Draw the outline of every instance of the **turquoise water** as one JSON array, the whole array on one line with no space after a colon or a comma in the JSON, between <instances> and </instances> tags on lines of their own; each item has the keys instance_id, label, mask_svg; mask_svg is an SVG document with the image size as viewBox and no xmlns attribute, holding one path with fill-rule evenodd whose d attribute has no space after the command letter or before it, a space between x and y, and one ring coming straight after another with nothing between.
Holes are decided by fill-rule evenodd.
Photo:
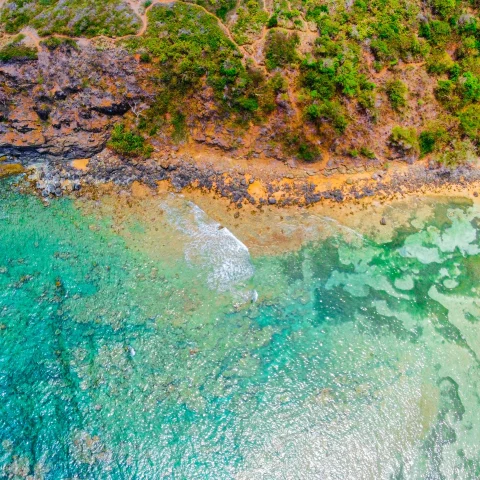
<instances>
[{"instance_id":1,"label":"turquoise water","mask_svg":"<svg viewBox=\"0 0 480 480\"><path fill-rule=\"evenodd\" d=\"M2 182L0 202L0 478L211 479L468 479L480 478L480 299L480 249L478 235L480 211L468 202L434 203L427 222L407 221L386 244L341 227L323 241L311 242L294 252L252 256L240 240L182 197L158 197L158 221L153 248L136 248L148 241L148 227L139 220L127 222L121 235L108 214L87 214L69 199L54 200L47 208L36 198L18 193L10 183Z\"/></svg>"}]
</instances>

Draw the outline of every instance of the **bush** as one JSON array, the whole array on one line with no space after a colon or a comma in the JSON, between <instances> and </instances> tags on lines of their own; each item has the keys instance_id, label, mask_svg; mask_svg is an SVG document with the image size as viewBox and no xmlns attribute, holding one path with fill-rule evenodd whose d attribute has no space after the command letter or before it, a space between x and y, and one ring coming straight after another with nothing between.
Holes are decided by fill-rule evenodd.
<instances>
[{"instance_id":1,"label":"bush","mask_svg":"<svg viewBox=\"0 0 480 480\"><path fill-rule=\"evenodd\" d=\"M305 111L307 117L318 125L325 121L329 122L338 133L343 133L348 125L348 122L341 106L337 102L327 101L320 104L314 103L308 106Z\"/></svg>"},{"instance_id":2,"label":"bush","mask_svg":"<svg viewBox=\"0 0 480 480\"><path fill-rule=\"evenodd\" d=\"M367 147L363 146L365 147L361 147L359 153L363 156L369 159L373 159L376 158L375 153Z\"/></svg>"},{"instance_id":3,"label":"bush","mask_svg":"<svg viewBox=\"0 0 480 480\"><path fill-rule=\"evenodd\" d=\"M159 87L155 104L145 114L151 124L159 122L158 118L168 112L173 115L184 103L187 96L193 94L206 83L213 88L218 101L231 112L232 105L242 108L242 98L255 97L254 92L249 91L256 87L253 76L242 64L238 50L220 27L215 17L206 13L196 6L178 2L169 7L156 5L148 11L148 26L144 35L128 39L125 44L132 53L141 53L143 61L149 58L156 72L155 81ZM253 104L246 102L247 112L252 110Z\"/></svg>"},{"instance_id":4,"label":"bush","mask_svg":"<svg viewBox=\"0 0 480 480\"><path fill-rule=\"evenodd\" d=\"M463 109L459 114L460 123L461 127L467 136L476 142L480 140L480 104L473 104Z\"/></svg>"},{"instance_id":5,"label":"bush","mask_svg":"<svg viewBox=\"0 0 480 480\"><path fill-rule=\"evenodd\" d=\"M459 92L463 99L464 103L476 102L476 101L480 100L480 79L474 75L470 72L466 72L459 80Z\"/></svg>"},{"instance_id":6,"label":"bush","mask_svg":"<svg viewBox=\"0 0 480 480\"><path fill-rule=\"evenodd\" d=\"M452 31L450 25L446 22L437 20L433 20L427 23L422 23L419 30L419 35L429 40L431 44L438 46L443 45L448 42L451 38Z\"/></svg>"},{"instance_id":7,"label":"bush","mask_svg":"<svg viewBox=\"0 0 480 480\"><path fill-rule=\"evenodd\" d=\"M272 15L269 19L267 23L267 27L270 28L274 28L278 26L278 19L277 15Z\"/></svg>"},{"instance_id":8,"label":"bush","mask_svg":"<svg viewBox=\"0 0 480 480\"><path fill-rule=\"evenodd\" d=\"M181 141L185 139L187 135L187 131L186 118L185 114L179 111L174 114L171 122L174 130L172 136L173 140L177 141Z\"/></svg>"},{"instance_id":9,"label":"bush","mask_svg":"<svg viewBox=\"0 0 480 480\"><path fill-rule=\"evenodd\" d=\"M451 80L439 80L437 84L437 88L435 90L435 95L437 99L441 102L446 105L451 104L454 96L455 88L455 82Z\"/></svg>"},{"instance_id":10,"label":"bush","mask_svg":"<svg viewBox=\"0 0 480 480\"><path fill-rule=\"evenodd\" d=\"M113 36L117 36L136 33L141 25L140 20L124 0L104 0L100 1L90 0L11 0L8 8L3 8L0 12L0 22L7 33L16 33L26 26L31 26L37 30L42 37L53 34L61 34L73 36L83 36L90 37L102 34Z\"/></svg>"},{"instance_id":11,"label":"bush","mask_svg":"<svg viewBox=\"0 0 480 480\"><path fill-rule=\"evenodd\" d=\"M320 153L318 147L309 143L302 142L298 147L297 155L299 159L303 160L307 162L312 162L316 160L320 157Z\"/></svg>"},{"instance_id":12,"label":"bush","mask_svg":"<svg viewBox=\"0 0 480 480\"><path fill-rule=\"evenodd\" d=\"M319 160L321 157L321 153L318 147L307 139L303 131L299 130L295 131L288 131L283 135L283 139L288 151L293 155L295 155L300 159L307 162L311 162Z\"/></svg>"},{"instance_id":13,"label":"bush","mask_svg":"<svg viewBox=\"0 0 480 480\"><path fill-rule=\"evenodd\" d=\"M475 149L471 141L467 140L459 141L461 140L454 140L450 148L444 151L437 159L439 163L447 167L452 168L462 165L475 162L477 157Z\"/></svg>"},{"instance_id":14,"label":"bush","mask_svg":"<svg viewBox=\"0 0 480 480\"><path fill-rule=\"evenodd\" d=\"M436 139L437 139L435 132L429 131L422 131L419 137L420 154L423 156L433 152L435 148Z\"/></svg>"},{"instance_id":15,"label":"bush","mask_svg":"<svg viewBox=\"0 0 480 480\"><path fill-rule=\"evenodd\" d=\"M272 70L276 68L286 66L295 62L298 58L296 48L299 43L299 38L297 33L289 34L276 30L271 30L268 35L265 48L265 63L268 70Z\"/></svg>"},{"instance_id":16,"label":"bush","mask_svg":"<svg viewBox=\"0 0 480 480\"><path fill-rule=\"evenodd\" d=\"M141 156L145 157L149 157L153 150L153 149L150 145L146 144L145 139L141 136L134 133L126 129L124 124L117 124L114 128L109 142L107 145L110 149L119 154L129 157L137 157Z\"/></svg>"},{"instance_id":17,"label":"bush","mask_svg":"<svg viewBox=\"0 0 480 480\"><path fill-rule=\"evenodd\" d=\"M406 98L408 90L406 86L402 81L398 80L391 80L387 82L385 90L387 95L394 110L399 111L406 106Z\"/></svg>"},{"instance_id":18,"label":"bush","mask_svg":"<svg viewBox=\"0 0 480 480\"><path fill-rule=\"evenodd\" d=\"M141 63L149 63L151 62L151 58L149 54L150 53L144 52L140 54L139 58Z\"/></svg>"},{"instance_id":19,"label":"bush","mask_svg":"<svg viewBox=\"0 0 480 480\"><path fill-rule=\"evenodd\" d=\"M448 53L444 51L439 51L430 55L426 63L428 73L439 75L443 74L448 73L452 70L455 65L455 63Z\"/></svg>"},{"instance_id":20,"label":"bush","mask_svg":"<svg viewBox=\"0 0 480 480\"><path fill-rule=\"evenodd\" d=\"M432 0L432 8L434 12L438 15L443 18L447 18L455 12L457 5L456 0Z\"/></svg>"},{"instance_id":21,"label":"bush","mask_svg":"<svg viewBox=\"0 0 480 480\"><path fill-rule=\"evenodd\" d=\"M405 127L397 126L392 129L390 137L390 141L391 145L403 153L416 155L420 152L420 148L417 135L415 128L411 127Z\"/></svg>"},{"instance_id":22,"label":"bush","mask_svg":"<svg viewBox=\"0 0 480 480\"><path fill-rule=\"evenodd\" d=\"M250 112L254 112L259 109L258 108L258 102L255 98L247 97L242 97L238 99L237 98L236 104L242 108L244 110Z\"/></svg>"}]
</instances>

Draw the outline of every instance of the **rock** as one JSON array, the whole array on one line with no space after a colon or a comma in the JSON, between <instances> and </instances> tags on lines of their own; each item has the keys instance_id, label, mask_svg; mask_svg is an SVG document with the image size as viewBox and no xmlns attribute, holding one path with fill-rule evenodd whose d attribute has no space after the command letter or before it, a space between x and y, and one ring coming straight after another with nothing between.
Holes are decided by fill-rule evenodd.
<instances>
[{"instance_id":1,"label":"rock","mask_svg":"<svg viewBox=\"0 0 480 480\"><path fill-rule=\"evenodd\" d=\"M269 197L268 199L268 203L271 205L273 205L277 203L277 200L273 197Z\"/></svg>"},{"instance_id":2,"label":"rock","mask_svg":"<svg viewBox=\"0 0 480 480\"><path fill-rule=\"evenodd\" d=\"M51 110L51 106L45 103L41 103L41 104L35 106L34 109L38 116L42 121L47 121L51 112L52 108Z\"/></svg>"},{"instance_id":3,"label":"rock","mask_svg":"<svg viewBox=\"0 0 480 480\"><path fill-rule=\"evenodd\" d=\"M387 221L385 217L382 217L380 221L380 224L384 226L387 224Z\"/></svg>"},{"instance_id":4,"label":"rock","mask_svg":"<svg viewBox=\"0 0 480 480\"><path fill-rule=\"evenodd\" d=\"M43 51L38 61L22 63L0 63L0 106L2 121L0 125L0 155L6 155L14 160L18 159L23 165L50 160L66 160L91 157L104 149L114 122L112 115L122 115L134 105L140 104L146 95L139 85L139 80L128 73L137 67L137 60L125 51L112 49L100 51L85 46L69 53L59 48L53 52ZM9 85L8 102L2 102L3 85ZM85 78L91 80L87 86L84 82ZM41 84L37 82L38 77L43 79Z\"/></svg>"}]
</instances>

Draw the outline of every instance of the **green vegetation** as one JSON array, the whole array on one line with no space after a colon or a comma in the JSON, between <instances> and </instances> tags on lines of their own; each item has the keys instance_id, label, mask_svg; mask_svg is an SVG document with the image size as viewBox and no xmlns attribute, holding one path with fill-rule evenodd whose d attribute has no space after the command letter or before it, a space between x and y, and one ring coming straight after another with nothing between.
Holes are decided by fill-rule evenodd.
<instances>
[{"instance_id":1,"label":"green vegetation","mask_svg":"<svg viewBox=\"0 0 480 480\"><path fill-rule=\"evenodd\" d=\"M98 35L117 36L132 34L138 31L141 25L140 20L126 3L121 0L104 0L100 2L92 0L33 0L29 2L25 0L12 0L2 10L0 14L0 21L5 27L6 33L17 33L24 27L28 25L37 29L40 35L63 34L73 36L83 36L90 37Z\"/></svg>"},{"instance_id":2,"label":"green vegetation","mask_svg":"<svg viewBox=\"0 0 480 480\"><path fill-rule=\"evenodd\" d=\"M112 132L111 138L108 144L109 148L119 154L129 157L135 157L139 156L144 157L149 157L153 150L151 146L147 143L143 137L129 130L122 124L117 124L114 128Z\"/></svg>"},{"instance_id":3,"label":"green vegetation","mask_svg":"<svg viewBox=\"0 0 480 480\"><path fill-rule=\"evenodd\" d=\"M263 3L259 0L242 0L236 11L236 21L231 27L232 32L236 42L242 45L249 43L254 39L260 36L263 26L267 24L269 17L268 13L263 8Z\"/></svg>"},{"instance_id":4,"label":"green vegetation","mask_svg":"<svg viewBox=\"0 0 480 480\"><path fill-rule=\"evenodd\" d=\"M436 133L431 131L422 131L419 137L419 141L420 153L422 157L433 152L435 148L435 145L437 140Z\"/></svg>"},{"instance_id":5,"label":"green vegetation","mask_svg":"<svg viewBox=\"0 0 480 480\"><path fill-rule=\"evenodd\" d=\"M41 41L41 45L45 46L48 50L53 51L61 47L65 47L72 48L76 50L79 48L77 42L74 40L69 38L57 37L53 36Z\"/></svg>"},{"instance_id":6,"label":"green vegetation","mask_svg":"<svg viewBox=\"0 0 480 480\"><path fill-rule=\"evenodd\" d=\"M402 81L398 80L392 80L387 83L385 89L387 95L394 110L399 111L403 109L406 105L407 101L406 99L408 90L406 85Z\"/></svg>"},{"instance_id":7,"label":"green vegetation","mask_svg":"<svg viewBox=\"0 0 480 480\"><path fill-rule=\"evenodd\" d=\"M289 131L285 132L284 139L284 144L288 152L300 159L307 162L312 162L317 160L321 158L320 152L317 146L307 139L304 134L300 131Z\"/></svg>"},{"instance_id":8,"label":"green vegetation","mask_svg":"<svg viewBox=\"0 0 480 480\"><path fill-rule=\"evenodd\" d=\"M321 103L313 103L308 106L305 111L308 118L320 126L324 122L329 122L338 133L343 133L348 125L348 121L340 104L336 102L328 101Z\"/></svg>"},{"instance_id":9,"label":"green vegetation","mask_svg":"<svg viewBox=\"0 0 480 480\"><path fill-rule=\"evenodd\" d=\"M292 64L297 61L298 57L296 49L299 43L299 38L297 33L290 34L277 30L270 30L267 37L265 48L265 63L268 70L272 70L279 67L284 67Z\"/></svg>"},{"instance_id":10,"label":"green vegetation","mask_svg":"<svg viewBox=\"0 0 480 480\"><path fill-rule=\"evenodd\" d=\"M268 124L275 133L269 141L273 150L282 144L289 153L307 161L320 158L319 145L337 155L349 154L365 161L375 159L384 149L377 138L406 155L427 156L449 166L464 162L465 152L480 148L480 4L471 0L380 0L324 1L276 0L272 3L255 0L189 0L155 5L149 9L147 30L141 37L132 36L118 42L138 57L150 80L154 98L149 107L135 118L135 133L122 131L142 139L160 132L182 142L201 116L211 124L225 126L232 138L254 125ZM41 36L52 35L41 42L50 51L64 47L77 48L73 41L54 36L60 34L73 36L126 35L139 31L140 21L124 0L103 0L100 4L91 0L12 0L0 10L0 18L7 33L17 32L27 25L36 28ZM34 50L17 40L1 48L0 60L26 60L37 57ZM386 139L393 113L382 106L391 104L397 125ZM357 125L368 137L359 142ZM293 133L284 136L283 129L286 123ZM147 9L152 3L148 0L142 6ZM281 125L280 132L273 125Z\"/></svg>"},{"instance_id":11,"label":"green vegetation","mask_svg":"<svg viewBox=\"0 0 480 480\"><path fill-rule=\"evenodd\" d=\"M23 35L18 35L13 41L7 44L2 48L0 50L0 61L4 62L13 61L24 61L33 60L37 59L38 53L36 48L29 47L23 43Z\"/></svg>"},{"instance_id":12,"label":"green vegetation","mask_svg":"<svg viewBox=\"0 0 480 480\"><path fill-rule=\"evenodd\" d=\"M476 160L477 156L475 146L468 140L461 140L456 139L452 143L450 147L439 155L437 159L439 163L445 166L450 168L465 164L472 163Z\"/></svg>"},{"instance_id":13,"label":"green vegetation","mask_svg":"<svg viewBox=\"0 0 480 480\"><path fill-rule=\"evenodd\" d=\"M282 79L274 76L268 82L259 71L244 66L239 51L222 29L215 18L194 5L176 3L166 6L155 6L148 12L149 22L145 36L128 39L125 44L129 50L147 55L155 71L156 96L151 108L144 113L140 128L145 129L160 128L166 124L165 115L169 114L173 117L174 134L177 139L181 136L178 119L184 117L183 124L190 111L189 102L184 99L208 87L212 88L220 109L233 115L232 119L240 122L269 113L275 108L275 95L284 88Z\"/></svg>"},{"instance_id":14,"label":"green vegetation","mask_svg":"<svg viewBox=\"0 0 480 480\"><path fill-rule=\"evenodd\" d=\"M365 157L371 159L375 158L375 153L367 147L361 147L360 150L360 154Z\"/></svg>"},{"instance_id":15,"label":"green vegetation","mask_svg":"<svg viewBox=\"0 0 480 480\"><path fill-rule=\"evenodd\" d=\"M172 138L176 141L181 141L185 139L187 135L186 120L186 116L182 112L178 111L174 115L171 122L173 127L173 131Z\"/></svg>"},{"instance_id":16,"label":"green vegetation","mask_svg":"<svg viewBox=\"0 0 480 480\"><path fill-rule=\"evenodd\" d=\"M427 60L427 70L430 74L441 75L449 73L455 67L455 63L451 57L446 51L439 50L432 53Z\"/></svg>"},{"instance_id":17,"label":"green vegetation","mask_svg":"<svg viewBox=\"0 0 480 480\"><path fill-rule=\"evenodd\" d=\"M189 3L193 3L203 7L210 12L215 15L220 19L225 22L228 14L235 8L236 4L236 0L211 0L207 1L203 0L187 0Z\"/></svg>"},{"instance_id":18,"label":"green vegetation","mask_svg":"<svg viewBox=\"0 0 480 480\"><path fill-rule=\"evenodd\" d=\"M468 137L476 142L480 141L480 107L479 103L474 105L471 105L462 110L459 114L460 123L461 127Z\"/></svg>"},{"instance_id":19,"label":"green vegetation","mask_svg":"<svg viewBox=\"0 0 480 480\"><path fill-rule=\"evenodd\" d=\"M409 127L395 126L392 130L390 137L390 141L391 145L403 153L411 155L417 155L420 151L420 147L418 139L416 129Z\"/></svg>"}]
</instances>

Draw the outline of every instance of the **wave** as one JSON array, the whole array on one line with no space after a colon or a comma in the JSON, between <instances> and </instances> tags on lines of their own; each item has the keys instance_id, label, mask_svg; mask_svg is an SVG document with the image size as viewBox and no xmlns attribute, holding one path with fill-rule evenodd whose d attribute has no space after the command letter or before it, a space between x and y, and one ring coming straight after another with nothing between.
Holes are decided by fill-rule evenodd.
<instances>
[{"instance_id":1,"label":"wave","mask_svg":"<svg viewBox=\"0 0 480 480\"><path fill-rule=\"evenodd\" d=\"M206 281L209 287L220 292L226 292L252 277L254 272L248 248L228 229L211 218L200 208L192 202L183 200L180 204L176 200L161 203L162 208L167 214L168 218L188 239L185 246L185 259L189 264L202 266L206 277ZM251 294L250 298L254 301L255 295Z\"/></svg>"}]
</instances>

